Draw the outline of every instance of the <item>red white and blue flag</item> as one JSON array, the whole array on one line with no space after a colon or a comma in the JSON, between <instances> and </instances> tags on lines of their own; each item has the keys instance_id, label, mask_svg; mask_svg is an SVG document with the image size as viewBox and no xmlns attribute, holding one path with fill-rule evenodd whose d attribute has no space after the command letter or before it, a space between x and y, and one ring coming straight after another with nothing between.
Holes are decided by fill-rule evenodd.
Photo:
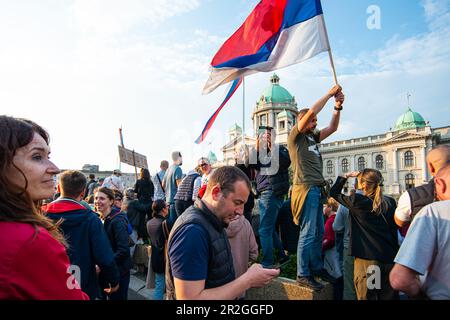
<instances>
[{"instance_id":1,"label":"red white and blue flag","mask_svg":"<svg viewBox=\"0 0 450 320\"><path fill-rule=\"evenodd\" d=\"M231 85L224 99L217 110L214 113L209 119L206 124L202 132L195 142L197 144L199 144L204 141L205 138L208 132L212 126L218 115L221 110L229 100L235 92L242 82L243 78L241 77L239 78L234 80Z\"/></svg>"},{"instance_id":2,"label":"red white and blue flag","mask_svg":"<svg viewBox=\"0 0 450 320\"><path fill-rule=\"evenodd\" d=\"M203 90L204 94L210 93L220 85L257 72L267 72L292 65L310 58L321 52L328 51L330 47L326 31L321 4L320 0L261 0L242 25L222 46L211 61L211 74Z\"/></svg>"}]
</instances>

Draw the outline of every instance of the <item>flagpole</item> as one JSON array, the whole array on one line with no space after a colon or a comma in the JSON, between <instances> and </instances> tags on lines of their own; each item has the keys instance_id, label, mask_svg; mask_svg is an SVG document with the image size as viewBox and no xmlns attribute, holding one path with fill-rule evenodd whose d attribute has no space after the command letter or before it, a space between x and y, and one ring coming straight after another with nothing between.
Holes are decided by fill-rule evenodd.
<instances>
[{"instance_id":1,"label":"flagpole","mask_svg":"<svg viewBox=\"0 0 450 320\"><path fill-rule=\"evenodd\" d=\"M243 148L245 145L245 77L243 77L243 82L242 80L243 88L243 119L242 134L242 138Z\"/></svg>"},{"instance_id":2,"label":"flagpole","mask_svg":"<svg viewBox=\"0 0 450 320\"><path fill-rule=\"evenodd\" d=\"M323 23L325 34L326 39L329 50L328 51L331 67L332 68L335 85L338 85L337 75L336 72L333 58L330 44L328 34L324 17L322 14Z\"/></svg>"}]
</instances>

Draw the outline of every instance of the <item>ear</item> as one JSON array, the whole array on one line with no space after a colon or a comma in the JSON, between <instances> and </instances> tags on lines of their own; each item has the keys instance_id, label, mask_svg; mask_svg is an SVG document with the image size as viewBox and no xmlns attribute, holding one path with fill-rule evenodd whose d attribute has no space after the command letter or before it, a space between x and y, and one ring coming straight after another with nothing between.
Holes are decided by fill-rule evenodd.
<instances>
[{"instance_id":1,"label":"ear","mask_svg":"<svg viewBox=\"0 0 450 320\"><path fill-rule=\"evenodd\" d=\"M220 187L218 184L214 186L213 187L211 191L211 195L214 201L218 201L222 195L222 192Z\"/></svg>"},{"instance_id":2,"label":"ear","mask_svg":"<svg viewBox=\"0 0 450 320\"><path fill-rule=\"evenodd\" d=\"M428 163L430 174L433 176L435 176L436 172L436 170L432 163Z\"/></svg>"}]
</instances>

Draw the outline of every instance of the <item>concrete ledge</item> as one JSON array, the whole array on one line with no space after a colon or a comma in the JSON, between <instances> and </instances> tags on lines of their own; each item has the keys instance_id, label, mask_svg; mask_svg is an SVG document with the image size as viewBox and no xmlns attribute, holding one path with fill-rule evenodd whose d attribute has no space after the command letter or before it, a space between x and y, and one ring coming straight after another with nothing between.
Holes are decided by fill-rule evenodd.
<instances>
[{"instance_id":1,"label":"concrete ledge","mask_svg":"<svg viewBox=\"0 0 450 320\"><path fill-rule=\"evenodd\" d=\"M269 284L262 288L253 288L248 290L246 294L246 299L251 300L333 300L333 286L329 283L320 281L319 279L315 279L320 282L325 286L322 290L318 291L305 287L301 286L294 280L281 277L279 277L272 280Z\"/></svg>"}]
</instances>

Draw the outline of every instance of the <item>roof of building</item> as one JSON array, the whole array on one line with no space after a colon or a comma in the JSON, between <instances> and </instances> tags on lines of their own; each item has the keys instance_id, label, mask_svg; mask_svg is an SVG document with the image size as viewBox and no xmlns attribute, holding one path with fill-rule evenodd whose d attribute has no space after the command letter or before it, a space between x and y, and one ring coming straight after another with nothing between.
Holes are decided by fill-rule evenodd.
<instances>
[{"instance_id":1,"label":"roof of building","mask_svg":"<svg viewBox=\"0 0 450 320\"><path fill-rule=\"evenodd\" d=\"M275 74L274 73L270 79L271 85L264 90L261 97L262 99L263 97L265 102L280 103L289 103L293 102L294 98L285 88L279 85L279 82L280 78Z\"/></svg>"},{"instance_id":2,"label":"roof of building","mask_svg":"<svg viewBox=\"0 0 450 320\"><path fill-rule=\"evenodd\" d=\"M395 125L395 129L396 131L401 130L406 130L425 127L426 123L424 119L419 113L412 111L410 107L408 107L408 110L402 115L398 118Z\"/></svg>"},{"instance_id":3,"label":"roof of building","mask_svg":"<svg viewBox=\"0 0 450 320\"><path fill-rule=\"evenodd\" d=\"M229 132L235 131L242 132L242 128L239 126L238 125L236 122L231 128L230 126Z\"/></svg>"}]
</instances>

